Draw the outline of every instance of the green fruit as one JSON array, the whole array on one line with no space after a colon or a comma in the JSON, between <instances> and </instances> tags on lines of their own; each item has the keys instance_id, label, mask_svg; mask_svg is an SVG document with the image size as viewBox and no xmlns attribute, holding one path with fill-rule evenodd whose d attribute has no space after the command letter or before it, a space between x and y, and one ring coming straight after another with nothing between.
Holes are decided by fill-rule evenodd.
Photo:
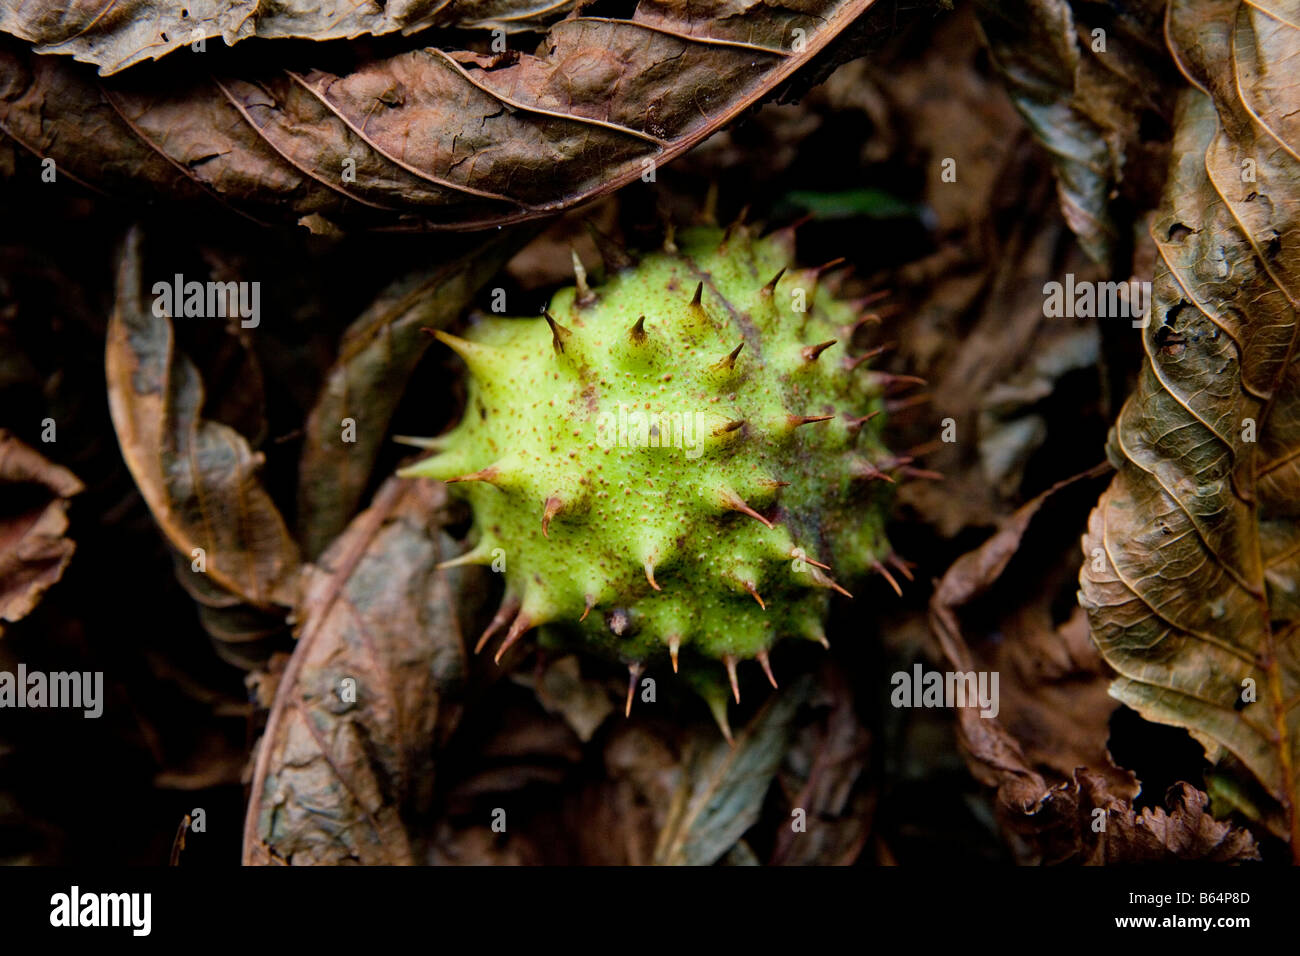
<instances>
[{"instance_id":1,"label":"green fruit","mask_svg":"<svg viewBox=\"0 0 1300 956\"><path fill-rule=\"evenodd\" d=\"M766 652L785 635L820 640L831 593L881 567L890 552L884 533L891 481L884 472L905 465L887 454L880 437L883 389L890 379L844 354L860 320L853 306L818 289L819 270L789 269L793 240L789 230L759 240L746 228L688 230L666 249L614 270L593 290L584 280L555 294L543 318L480 320L464 338L437 333L465 361L471 374L464 420L449 433L428 443L439 452L402 472L447 481L473 508L475 545L458 563L505 564L506 600L479 645L510 623L497 655L540 624L561 628L591 648L628 663L635 675L651 657L713 658L726 664L734 691L736 661L756 657L771 676Z\"/></svg>"}]
</instances>

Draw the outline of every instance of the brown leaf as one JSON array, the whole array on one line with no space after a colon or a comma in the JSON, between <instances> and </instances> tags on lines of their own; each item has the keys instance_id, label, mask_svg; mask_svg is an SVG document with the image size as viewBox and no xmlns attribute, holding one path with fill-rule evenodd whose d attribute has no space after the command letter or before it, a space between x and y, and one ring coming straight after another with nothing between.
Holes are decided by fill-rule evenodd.
<instances>
[{"instance_id":1,"label":"brown leaf","mask_svg":"<svg viewBox=\"0 0 1300 956\"><path fill-rule=\"evenodd\" d=\"M635 720L614 722L604 746L602 778L577 793L568 805L566 834L570 832L580 860L584 865L651 865L658 837L666 824L683 773L678 735L671 728Z\"/></svg>"},{"instance_id":2,"label":"brown leaf","mask_svg":"<svg viewBox=\"0 0 1300 956\"><path fill-rule=\"evenodd\" d=\"M467 667L459 599L463 569L439 570L435 566L456 550L443 528L444 485L389 479L372 503L310 569L297 614L303 631L279 688L258 753L245 829L244 861L251 864L410 864L423 860L423 851L406 827L427 808L432 795L435 746L454 725L458 709L450 697L463 681Z\"/></svg>"},{"instance_id":3,"label":"brown leaf","mask_svg":"<svg viewBox=\"0 0 1300 956\"><path fill-rule=\"evenodd\" d=\"M1031 862L1057 863L1108 864L1196 862L1234 863L1260 860L1259 851L1249 831L1215 820L1208 810L1208 797L1185 782L1169 789L1165 796L1165 808L1144 808L1139 815L1127 799L1116 797L1109 789L1105 777L1080 769L1069 782L1049 788L1036 796L1028 790L1022 791L1023 803L1007 808L1012 830L1034 850L1024 857Z\"/></svg>"},{"instance_id":4,"label":"brown leaf","mask_svg":"<svg viewBox=\"0 0 1300 956\"><path fill-rule=\"evenodd\" d=\"M1056 168L1061 210L1088 255L1097 263L1109 263L1124 229L1113 208L1122 188L1135 178L1147 186L1143 168L1163 169L1163 151L1150 151L1145 141L1161 138L1143 130L1142 123L1168 113L1170 73L1157 40L1164 0L1145 0L1108 13L1100 24L1089 23L1090 11L1080 3L1078 11L1066 0L1001 0L976 4L996 69L1003 75L1015 105L1049 153Z\"/></svg>"},{"instance_id":5,"label":"brown leaf","mask_svg":"<svg viewBox=\"0 0 1300 956\"><path fill-rule=\"evenodd\" d=\"M793 866L822 865L851 865L858 858L870 833L875 797L857 786L867 767L871 734L859 723L851 690L839 671L825 666L819 690L810 703L816 706L819 718L799 730L786 755L781 779L788 798L787 812L778 830L770 864ZM793 810L803 811L803 829L796 830L793 824Z\"/></svg>"},{"instance_id":6,"label":"brown leaf","mask_svg":"<svg viewBox=\"0 0 1300 956\"><path fill-rule=\"evenodd\" d=\"M75 550L75 543L64 535L68 527L68 499L82 491L84 486L71 472L50 462L5 430L0 429L0 622L16 622L31 612L47 589L60 579Z\"/></svg>"},{"instance_id":7,"label":"brown leaf","mask_svg":"<svg viewBox=\"0 0 1300 956\"><path fill-rule=\"evenodd\" d=\"M34 154L55 159L60 173L104 191L187 197L205 193L259 220L306 220L318 231L332 222L424 228L474 229L540 217L615 190L679 156L771 94L869 7L874 0L815 0L785 8L744 0L701 6L681 0L646 1L627 19L580 16L557 21L537 52L492 59L430 47L363 64L347 75L297 70L169 84L166 90L133 74L98 80L84 68L22 49L15 41L0 45L0 127Z\"/></svg>"},{"instance_id":8,"label":"brown leaf","mask_svg":"<svg viewBox=\"0 0 1300 956\"><path fill-rule=\"evenodd\" d=\"M106 356L109 404L123 457L161 530L181 556L197 562L196 549L201 549L207 577L219 588L256 607L292 606L299 558L280 513L257 479L263 456L252 452L246 440L231 428L202 417L205 390L193 362L177 350L170 318L156 315L142 300L142 267L139 230L129 232L118 268L116 303L108 329Z\"/></svg>"},{"instance_id":9,"label":"brown leaf","mask_svg":"<svg viewBox=\"0 0 1300 956\"><path fill-rule=\"evenodd\" d=\"M273 4L249 4L244 0L219 0L215 3L197 3L192 0L122 0L109 6L86 0L59 0L38 3L6 3L0 10L0 30L33 43L38 54L68 54L78 60L95 64L105 76L147 59L155 59L199 41L223 39L228 46L252 37L263 39L304 38L321 41L400 32L408 35L432 26L470 28L499 27L509 32L531 29L568 11L573 1L519 3L514 0L413 0L403 3L321 2L317 0L281 0Z\"/></svg>"},{"instance_id":10,"label":"brown leaf","mask_svg":"<svg viewBox=\"0 0 1300 956\"><path fill-rule=\"evenodd\" d=\"M1015 593L1032 597L1001 605L989 627L998 638L968 645L958 612L993 590L1021 547L1032 522L1045 507L1060 508L1059 494L1079 479L1101 477L1108 469L1103 466L1058 484L1024 505L982 546L958 559L940 582L931 601L931 625L952 667L959 672L983 670L999 674L999 711L995 717L982 717L977 705L957 708L959 739L976 779L997 789L998 818L1013 837L1013 848L1024 862L1076 862L1095 863L1173 859L1254 859L1258 853L1248 832L1217 823L1205 810L1209 798L1184 783L1179 807L1137 815L1132 804L1140 789L1134 775L1114 765L1107 749L1110 716L1118 704L1106 693L1109 675L1089 643L1086 624L1081 612L1054 628L1050 610L1051 600L1074 566L1015 576ZM1105 828L1099 830L1098 808L1104 811Z\"/></svg>"},{"instance_id":11,"label":"brown leaf","mask_svg":"<svg viewBox=\"0 0 1300 956\"><path fill-rule=\"evenodd\" d=\"M1296 361L1300 267L1300 85L1293 67L1300 54L1300 27L1277 6L1174 0L1166 30L1175 56L1195 85L1180 102L1170 177L1150 230L1159 254L1153 282L1151 321L1143 333L1145 359L1136 390L1120 413L1107 450L1118 471L1090 518L1080 579L1081 597L1100 653L1120 675L1110 692L1151 721L1187 728L1215 763L1231 754L1260 781L1288 818L1292 852L1300 860L1300 707L1300 666L1297 655L1300 614L1300 528L1295 505L1300 498L1300 365Z\"/></svg>"},{"instance_id":12,"label":"brown leaf","mask_svg":"<svg viewBox=\"0 0 1300 956\"><path fill-rule=\"evenodd\" d=\"M299 539L310 557L316 555L340 532L354 513L370 477L375 460L410 375L433 339L422 330L444 327L459 316L477 292L527 239L531 232L514 230L477 243L465 255L396 279L348 329L305 426L306 436L299 473L298 506ZM351 418L354 440L342 441L343 421Z\"/></svg>"},{"instance_id":13,"label":"brown leaf","mask_svg":"<svg viewBox=\"0 0 1300 956\"><path fill-rule=\"evenodd\" d=\"M539 703L550 713L560 715L583 743L588 742L607 717L615 711L608 689L602 682L582 678L579 658L574 655L567 655L540 665L534 675L514 674L515 681L533 687Z\"/></svg>"}]
</instances>

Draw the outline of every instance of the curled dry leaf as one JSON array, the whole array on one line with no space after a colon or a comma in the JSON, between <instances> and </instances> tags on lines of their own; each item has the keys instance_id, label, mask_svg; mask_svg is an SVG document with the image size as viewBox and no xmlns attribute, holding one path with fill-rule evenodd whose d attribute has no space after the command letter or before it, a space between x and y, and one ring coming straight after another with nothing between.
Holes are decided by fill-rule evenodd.
<instances>
[{"instance_id":1,"label":"curled dry leaf","mask_svg":"<svg viewBox=\"0 0 1300 956\"><path fill-rule=\"evenodd\" d=\"M1176 2L1170 8L1167 33L1181 66L1199 89L1188 91L1181 102L1174 143L1175 163L1151 229L1159 254L1153 282L1152 319L1142 338L1146 356L1136 391L1121 411L1107 450L1118 471L1090 518L1079 584L1096 645L1119 675L1110 692L1150 720L1186 728L1216 761L1230 752L1264 785L1288 818L1293 853L1300 859L1300 707L1300 463L1300 368L1296 350L1300 293L1300 158L1300 23L1294 3Z\"/></svg>"},{"instance_id":2,"label":"curled dry leaf","mask_svg":"<svg viewBox=\"0 0 1300 956\"><path fill-rule=\"evenodd\" d=\"M256 475L263 459L236 430L203 417L204 386L192 361L177 349L170 317L157 315L142 299L141 235L137 228L128 234L118 268L116 302L107 332L106 365L109 405L123 457L156 522L180 556L201 563L211 583L255 607L292 606L299 562L298 550L279 512Z\"/></svg>"},{"instance_id":3,"label":"curled dry leaf","mask_svg":"<svg viewBox=\"0 0 1300 956\"><path fill-rule=\"evenodd\" d=\"M1024 804L1018 808L1019 824L1011 827L1030 852L1022 855L1039 863L1081 863L1089 865L1190 862L1239 863L1261 859L1258 848L1249 831L1215 820L1208 807L1208 796L1183 782L1166 792L1164 808L1145 808L1138 814L1127 799L1112 793L1105 777L1080 769L1069 782L1051 787L1034 800L1026 790Z\"/></svg>"},{"instance_id":4,"label":"curled dry leaf","mask_svg":"<svg viewBox=\"0 0 1300 956\"><path fill-rule=\"evenodd\" d=\"M750 2L698 6L681 0L642 0L630 18L576 17L555 22L537 52L495 57L429 47L362 64L347 75L297 68L240 77L203 75L162 89L131 74L104 79L60 58L38 56L15 41L0 44L0 129L36 155L55 159L59 173L103 191L187 198L205 194L259 220L297 221L308 217L316 230L330 222L417 228L473 229L536 218L615 190L680 155L772 93L873 4L873 0L811 0L793 8Z\"/></svg>"},{"instance_id":5,"label":"curled dry leaf","mask_svg":"<svg viewBox=\"0 0 1300 956\"><path fill-rule=\"evenodd\" d=\"M28 614L37 604L46 590L60 579L75 550L75 542L64 536L68 526L67 509L70 498L83 490L83 485L71 472L49 461L5 430L0 429L0 635L3 631L3 622L16 622Z\"/></svg>"},{"instance_id":6,"label":"curled dry leaf","mask_svg":"<svg viewBox=\"0 0 1300 956\"><path fill-rule=\"evenodd\" d=\"M392 416L402 398L404 386L433 339L423 330L444 327L462 313L473 297L532 233L513 229L476 244L464 256L396 279L346 331L336 358L307 421L298 492L298 536L309 556L317 555L345 526L361 499ZM340 442L340 428L344 420L352 420L355 441Z\"/></svg>"},{"instance_id":7,"label":"curled dry leaf","mask_svg":"<svg viewBox=\"0 0 1300 956\"><path fill-rule=\"evenodd\" d=\"M143 60L156 59L182 47L220 37L228 46L252 37L264 39L303 38L321 41L400 32L408 35L430 27L498 27L509 32L533 28L568 11L573 0L410 0L400 3L305 0L281 0L272 4L251 4L245 0L126 0L108 6L92 0L7 0L0 8L0 30L32 43L39 54L64 54L97 66L102 75L115 73Z\"/></svg>"},{"instance_id":8,"label":"curled dry leaf","mask_svg":"<svg viewBox=\"0 0 1300 956\"><path fill-rule=\"evenodd\" d=\"M959 739L976 779L997 789L997 814L1022 862L1079 862L1091 864L1186 859L1246 860L1258 858L1250 833L1216 822L1207 811L1209 797L1184 783L1166 811L1136 813L1132 802L1140 790L1134 775L1114 765L1107 750L1110 717L1117 704L1105 694L1108 675L1088 641L1086 622L1081 612L1054 628L1050 611L1051 598L1064 574L1048 574L1030 589L1042 599L1011 605L995 622L1001 639L982 643L973 650L963 633L959 610L995 589L1043 507L1058 507L1060 493L1077 480L1105 475L1105 465L1052 487L1010 515L986 543L955 561L931 599L931 626L952 667L959 672L985 671L999 674L997 715L982 716L978 705L957 708ZM1099 830L1097 809L1104 812L1105 827Z\"/></svg>"},{"instance_id":9,"label":"curled dry leaf","mask_svg":"<svg viewBox=\"0 0 1300 956\"><path fill-rule=\"evenodd\" d=\"M1055 167L1062 213L1092 260L1109 264L1123 228L1113 206L1127 180L1142 175L1143 164L1160 169L1162 156L1150 156L1146 139L1161 139L1141 127L1166 112L1164 52L1157 41L1164 0L1144 0L1106 11L1105 19L1094 25L1087 21L1091 13L1082 3L1076 11L1068 0L981 0L977 7L995 67L1004 77L1014 104L1050 154Z\"/></svg>"},{"instance_id":10,"label":"curled dry leaf","mask_svg":"<svg viewBox=\"0 0 1300 956\"><path fill-rule=\"evenodd\" d=\"M436 565L453 554L456 546L443 529L444 485L389 479L371 504L310 569L297 612L302 634L280 683L257 758L245 830L244 861L251 864L408 864L423 861L425 850L407 829L411 821L428 808L433 790L433 751L454 725L459 712L452 695L464 680L467 665L460 598L464 569L439 570Z\"/></svg>"}]
</instances>

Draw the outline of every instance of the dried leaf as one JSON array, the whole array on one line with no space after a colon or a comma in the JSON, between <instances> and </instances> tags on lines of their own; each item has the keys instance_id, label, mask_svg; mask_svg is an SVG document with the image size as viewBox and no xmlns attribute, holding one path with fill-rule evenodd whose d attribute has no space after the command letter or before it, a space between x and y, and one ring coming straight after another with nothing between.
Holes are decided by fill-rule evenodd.
<instances>
[{"instance_id":1,"label":"dried leaf","mask_svg":"<svg viewBox=\"0 0 1300 956\"><path fill-rule=\"evenodd\" d=\"M1167 815L1163 810L1136 812L1132 804L1141 789L1133 774L1114 765L1107 750L1109 719L1117 704L1106 696L1107 673L1088 642L1086 623L1080 612L1054 629L1048 605L1072 566L1026 584L1024 576L1016 576L1017 589L1035 596L998 614L991 626L997 636L972 649L965 638L958 611L998 586L1010 561L1017 557L1029 528L1045 506L1059 507L1060 493L1078 480L1105 474L1105 466L1060 483L1025 504L982 546L956 560L931 599L931 625L951 665L958 672L982 670L999 674L998 715L983 717L977 705L957 708L959 739L976 779L997 789L997 813L1021 862L1090 864L1181 859L1256 859L1257 851L1250 833L1216 822L1206 810L1209 798L1185 783ZM1104 827L1099 829L1097 809L1104 812Z\"/></svg>"},{"instance_id":2,"label":"dried leaf","mask_svg":"<svg viewBox=\"0 0 1300 956\"><path fill-rule=\"evenodd\" d=\"M97 66L102 75L115 73L143 60L155 59L200 41L223 39L228 46L251 37L264 39L305 38L321 41L400 32L408 35L432 26L469 28L498 26L507 31L530 29L569 10L573 1L518 3L511 0L409 0L403 3L284 0L271 4L250 4L245 0L124 0L106 7L92 0L31 1L7 0L0 8L0 30L31 42L39 54L65 54Z\"/></svg>"},{"instance_id":3,"label":"dried leaf","mask_svg":"<svg viewBox=\"0 0 1300 956\"><path fill-rule=\"evenodd\" d=\"M107 334L106 359L109 405L123 456L160 529L182 557L203 561L210 582L257 607L292 606L299 554L279 512L256 476L263 457L252 452L244 438L228 426L203 418L204 388L193 362L177 350L171 320L142 302L141 232L130 231L118 266L116 303Z\"/></svg>"},{"instance_id":4,"label":"dried leaf","mask_svg":"<svg viewBox=\"0 0 1300 956\"><path fill-rule=\"evenodd\" d=\"M1104 465L1050 487L1002 521L997 531L979 547L956 560L939 583L930 601L930 626L951 665L960 672L980 670L999 674L998 713L995 717L980 716L978 707L958 708L962 745L973 762L977 778L994 785L1001 785L999 762L993 755L1012 748L1035 773L1051 773L1057 781L1068 780L1079 766L1107 779L1110 790L1124 800L1138 794L1137 779L1114 765L1107 750L1110 717L1117 704L1106 695L1107 673L1089 643L1084 617L1080 612L1054 627L1050 605L1061 584L1074 574L1075 561L1056 569L1049 557L1035 553L1024 560L1034 563L1033 578L1015 577L1022 599L996 603L998 612L988 626L991 638L967 643L960 611L994 590L1001 583L1009 563L1020 555L1027 532L1044 507L1077 481L1100 477L1110 470Z\"/></svg>"},{"instance_id":5,"label":"dried leaf","mask_svg":"<svg viewBox=\"0 0 1300 956\"><path fill-rule=\"evenodd\" d=\"M454 723L458 710L448 697L462 684L467 667L459 598L463 569L436 569L456 548L443 529L444 485L389 479L371 504L310 570L297 613L303 632L279 687L258 753L245 832L244 862L255 864L408 864L422 861L422 850L406 826L427 808L433 791L433 749Z\"/></svg>"},{"instance_id":6,"label":"dried leaf","mask_svg":"<svg viewBox=\"0 0 1300 956\"><path fill-rule=\"evenodd\" d=\"M794 717L811 692L814 683L807 674L789 687L773 694L731 745L714 732L698 735L687 745L683 760L685 769L673 796L668 821L659 836L654 862L669 865L711 865L728 852L759 817L763 800L787 747Z\"/></svg>"},{"instance_id":7,"label":"dried leaf","mask_svg":"<svg viewBox=\"0 0 1300 956\"><path fill-rule=\"evenodd\" d=\"M1111 794L1105 778L1080 769L1069 783L1050 788L1035 800L1027 800L1020 809L1019 830L1032 834L1031 841L1038 851L1037 861L1083 863L1089 865L1190 862L1236 863L1260 860L1259 849L1249 831L1215 820L1208 809L1208 796L1184 782L1165 793L1165 807L1136 812L1129 801Z\"/></svg>"},{"instance_id":8,"label":"dried leaf","mask_svg":"<svg viewBox=\"0 0 1300 956\"><path fill-rule=\"evenodd\" d=\"M1300 616L1300 536L1295 503L1300 500L1300 364L1295 361L1300 284L1300 81L1293 67L1300 55L1300 21L1294 3L1175 2L1170 7L1168 34L1175 56L1200 89L1187 92L1181 102L1174 146L1176 160L1151 232L1159 252L1152 293L1152 321L1142 336L1146 357L1136 391L1121 412L1107 449L1119 472L1090 517L1080 582L1094 641L1119 675L1110 692L1151 721L1185 727L1216 761L1230 752L1265 786L1289 818L1293 851L1300 859L1300 774L1300 662L1297 657Z\"/></svg>"},{"instance_id":9,"label":"dried leaf","mask_svg":"<svg viewBox=\"0 0 1300 956\"><path fill-rule=\"evenodd\" d=\"M348 329L305 426L306 436L299 473L298 506L299 539L310 557L317 554L344 528L362 497L390 421L402 397L405 384L433 339L422 330L443 327L458 317L476 293L527 239L530 232L513 230L475 245L465 256L409 274L391 283L368 309ZM344 420L352 420L352 440L342 440Z\"/></svg>"},{"instance_id":10,"label":"dried leaf","mask_svg":"<svg viewBox=\"0 0 1300 956\"><path fill-rule=\"evenodd\" d=\"M561 715L582 743L587 743L605 720L615 709L606 686L600 682L582 678L578 656L566 655L558 659L545 662L534 675L515 674L516 681L533 687L539 703L550 713Z\"/></svg>"},{"instance_id":11,"label":"dried leaf","mask_svg":"<svg viewBox=\"0 0 1300 956\"><path fill-rule=\"evenodd\" d=\"M630 19L576 17L555 22L538 52L493 58L430 47L363 64L345 77L318 70L201 78L160 88L133 75L98 80L76 64L37 55L13 42L0 44L0 128L30 151L55 160L60 173L104 191L187 198L205 193L258 220L308 220L316 231L344 221L362 226L473 229L536 218L615 190L682 154L773 92L869 7L874 0L814 0L793 9L748 2L712 6L644 0Z\"/></svg>"},{"instance_id":12,"label":"dried leaf","mask_svg":"<svg viewBox=\"0 0 1300 956\"><path fill-rule=\"evenodd\" d=\"M70 471L50 462L4 429L0 429L0 622L16 622L28 614L39 602L45 591L60 579L75 550L75 542L64 536L68 526L67 509L70 498L83 490L83 485Z\"/></svg>"},{"instance_id":13,"label":"dried leaf","mask_svg":"<svg viewBox=\"0 0 1300 956\"><path fill-rule=\"evenodd\" d=\"M680 735L670 726L657 725L641 720L615 721L610 727L604 746L603 775L572 796L566 805L566 831L577 849L577 859L587 865L651 865L659 835L663 830L684 772L677 746Z\"/></svg>"},{"instance_id":14,"label":"dried leaf","mask_svg":"<svg viewBox=\"0 0 1300 956\"><path fill-rule=\"evenodd\" d=\"M1162 169L1162 146L1153 155L1145 140L1161 138L1143 130L1142 124L1167 112L1167 70L1157 41L1164 0L1146 0L1109 11L1099 26L1087 22L1091 12L1082 6L1076 11L1067 0L983 0L977 6L996 69L1003 75L1017 109L1049 152L1056 169L1061 211L1092 260L1108 264L1124 229L1114 207L1126 178L1142 177L1144 165Z\"/></svg>"},{"instance_id":15,"label":"dried leaf","mask_svg":"<svg viewBox=\"0 0 1300 956\"><path fill-rule=\"evenodd\" d=\"M819 692L811 702L819 712L817 721L801 729L785 757L781 781L788 795L788 811L778 829L770 864L791 866L826 865L851 865L859 856L870 833L875 797L857 786L867 767L871 734L859 722L851 689L838 670L825 666ZM803 828L794 829L792 811L803 810Z\"/></svg>"}]
</instances>

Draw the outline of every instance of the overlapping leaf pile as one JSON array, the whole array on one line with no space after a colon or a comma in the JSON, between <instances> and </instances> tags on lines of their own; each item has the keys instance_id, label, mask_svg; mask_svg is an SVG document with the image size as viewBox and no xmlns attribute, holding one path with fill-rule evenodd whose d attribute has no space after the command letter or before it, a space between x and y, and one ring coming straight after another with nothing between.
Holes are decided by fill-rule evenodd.
<instances>
[{"instance_id":1,"label":"overlapping leaf pile","mask_svg":"<svg viewBox=\"0 0 1300 956\"><path fill-rule=\"evenodd\" d=\"M1197 88L1185 94L1178 117L1171 175L1151 231L1159 252L1141 379L1112 432L1108 451L1119 472L1090 518L1080 581L1096 644L1119 675L1110 692L1152 721L1186 727L1216 760L1231 756L1253 774L1282 809L1275 829L1290 832L1293 848L1299 851L1300 665L1300 380L1296 347L1300 293L1300 35L1300 7L1284 0L1255 3L1173 0L1166 29L1178 63Z\"/></svg>"},{"instance_id":2,"label":"overlapping leaf pile","mask_svg":"<svg viewBox=\"0 0 1300 956\"><path fill-rule=\"evenodd\" d=\"M433 45L360 64L344 76L306 66L242 75L211 75L212 62L186 49L169 58L166 81L133 70L112 79L13 41L0 45L0 130L68 176L104 192L190 199L207 194L262 222L305 220L318 231L332 224L471 229L536 218L618 188L679 155L771 93L869 7L874 0L822 0L783 7L754 2L698 6L678 0L645 0L629 18L579 17L554 22L538 52L481 53ZM91 17L81 3L37 10L9 5L0 29L43 43L37 50L68 51L112 71L176 46L173 4L145 4L153 15L130 18L135 2L107 17ZM234 4L203 19L204 26L235 39L245 32L326 38L415 27L441 12L421 4L343 16L340 9L297 15L295 3L256 19ZM533 9L493 10L489 19L527 18ZM489 12L474 5L472 21Z\"/></svg>"},{"instance_id":3,"label":"overlapping leaf pile","mask_svg":"<svg viewBox=\"0 0 1300 956\"><path fill-rule=\"evenodd\" d=\"M129 0L106 7L101 3L73 0L63 3L9 1L0 7L0 30L29 41L40 54L68 54L99 67L100 74L110 75L143 60L158 58L199 41L220 38L229 45L255 36L264 39L305 38L321 41L393 33L412 34L429 27L495 27L509 32L534 28L572 8L572 0L516 4L506 0L418 0L402 3L317 2L300 0L264 5L240 0Z\"/></svg>"}]
</instances>

